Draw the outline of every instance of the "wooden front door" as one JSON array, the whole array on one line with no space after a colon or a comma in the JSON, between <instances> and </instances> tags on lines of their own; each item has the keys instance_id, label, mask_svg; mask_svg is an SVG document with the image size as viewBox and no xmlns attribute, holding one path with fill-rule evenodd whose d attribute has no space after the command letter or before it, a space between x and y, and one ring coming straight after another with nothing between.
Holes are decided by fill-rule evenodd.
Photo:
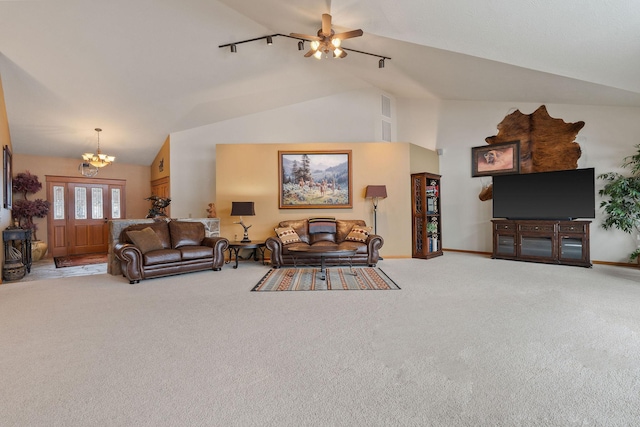
<instances>
[{"instance_id":1,"label":"wooden front door","mask_svg":"<svg viewBox=\"0 0 640 427\"><path fill-rule=\"evenodd\" d=\"M125 218L125 199L124 194L126 182L122 180L80 178L47 176L47 196L52 205L49 213L48 224L48 239L50 252L53 257L59 256L94 253L106 253L108 249L108 220Z\"/></svg>"}]
</instances>

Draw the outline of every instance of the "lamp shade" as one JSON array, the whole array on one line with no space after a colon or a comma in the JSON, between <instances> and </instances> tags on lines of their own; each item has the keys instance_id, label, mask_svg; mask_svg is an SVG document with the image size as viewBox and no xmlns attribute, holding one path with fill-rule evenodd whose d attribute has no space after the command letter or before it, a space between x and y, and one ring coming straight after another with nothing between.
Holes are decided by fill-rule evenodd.
<instances>
[{"instance_id":1,"label":"lamp shade","mask_svg":"<svg viewBox=\"0 0 640 427\"><path fill-rule=\"evenodd\" d=\"M366 189L366 191L365 198L386 198L387 196L386 185L368 185Z\"/></svg>"},{"instance_id":2,"label":"lamp shade","mask_svg":"<svg viewBox=\"0 0 640 427\"><path fill-rule=\"evenodd\" d=\"M231 216L255 216L254 206L254 202L232 202Z\"/></svg>"}]
</instances>

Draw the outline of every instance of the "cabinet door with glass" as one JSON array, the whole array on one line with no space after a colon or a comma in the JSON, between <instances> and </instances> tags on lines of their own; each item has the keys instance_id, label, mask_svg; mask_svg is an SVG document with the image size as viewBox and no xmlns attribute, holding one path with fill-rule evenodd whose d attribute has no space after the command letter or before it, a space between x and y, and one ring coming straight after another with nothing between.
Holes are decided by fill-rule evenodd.
<instances>
[{"instance_id":1,"label":"cabinet door with glass","mask_svg":"<svg viewBox=\"0 0 640 427\"><path fill-rule=\"evenodd\" d=\"M494 242L493 254L493 258L515 258L517 253L516 249L517 245L516 230L516 225L514 221L500 220L493 220L494 231L493 244Z\"/></svg>"},{"instance_id":2,"label":"cabinet door with glass","mask_svg":"<svg viewBox=\"0 0 640 427\"><path fill-rule=\"evenodd\" d=\"M427 259L442 255L442 227L441 204L441 175L426 173L411 174L412 185L411 189L412 193L412 257Z\"/></svg>"},{"instance_id":3,"label":"cabinet door with glass","mask_svg":"<svg viewBox=\"0 0 640 427\"><path fill-rule=\"evenodd\" d=\"M586 265L590 265L589 240L589 221L564 221L559 223L558 228L558 257L560 261L565 264Z\"/></svg>"}]
</instances>

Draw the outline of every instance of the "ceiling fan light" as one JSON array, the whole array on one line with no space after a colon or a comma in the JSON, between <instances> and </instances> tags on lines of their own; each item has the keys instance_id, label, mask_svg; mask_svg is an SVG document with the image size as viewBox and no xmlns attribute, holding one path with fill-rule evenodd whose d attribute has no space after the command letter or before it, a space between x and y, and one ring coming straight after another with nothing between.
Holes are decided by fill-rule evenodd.
<instances>
[{"instance_id":1,"label":"ceiling fan light","mask_svg":"<svg viewBox=\"0 0 640 427\"><path fill-rule=\"evenodd\" d=\"M336 48L333 52L333 56L336 58L342 58L344 53L344 51L338 48Z\"/></svg>"},{"instance_id":2,"label":"ceiling fan light","mask_svg":"<svg viewBox=\"0 0 640 427\"><path fill-rule=\"evenodd\" d=\"M331 42L335 48L339 48L341 45L341 39L337 38L333 38Z\"/></svg>"},{"instance_id":3,"label":"ceiling fan light","mask_svg":"<svg viewBox=\"0 0 640 427\"><path fill-rule=\"evenodd\" d=\"M320 60L322 57L322 52L320 50L316 50L316 51L313 55L316 59Z\"/></svg>"},{"instance_id":4,"label":"ceiling fan light","mask_svg":"<svg viewBox=\"0 0 640 427\"><path fill-rule=\"evenodd\" d=\"M310 45L312 49L317 51L320 45L319 41L315 40L311 42Z\"/></svg>"}]
</instances>

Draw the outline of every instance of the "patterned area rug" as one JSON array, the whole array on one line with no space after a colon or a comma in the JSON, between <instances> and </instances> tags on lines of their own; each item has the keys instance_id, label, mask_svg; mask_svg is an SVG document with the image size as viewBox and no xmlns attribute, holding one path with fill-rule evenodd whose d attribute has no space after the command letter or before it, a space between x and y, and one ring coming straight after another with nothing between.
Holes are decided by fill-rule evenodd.
<instances>
[{"instance_id":1,"label":"patterned area rug","mask_svg":"<svg viewBox=\"0 0 640 427\"><path fill-rule=\"evenodd\" d=\"M106 263L107 261L107 254L99 253L101 254L94 254L74 255L70 256L54 257L54 261L56 268L71 267L93 264Z\"/></svg>"},{"instance_id":2,"label":"patterned area rug","mask_svg":"<svg viewBox=\"0 0 640 427\"><path fill-rule=\"evenodd\" d=\"M276 291L321 290L384 290L401 289L381 269L369 267L353 267L353 273L346 267L326 268L326 280L321 280L320 268L289 268L271 269L251 291Z\"/></svg>"}]
</instances>

